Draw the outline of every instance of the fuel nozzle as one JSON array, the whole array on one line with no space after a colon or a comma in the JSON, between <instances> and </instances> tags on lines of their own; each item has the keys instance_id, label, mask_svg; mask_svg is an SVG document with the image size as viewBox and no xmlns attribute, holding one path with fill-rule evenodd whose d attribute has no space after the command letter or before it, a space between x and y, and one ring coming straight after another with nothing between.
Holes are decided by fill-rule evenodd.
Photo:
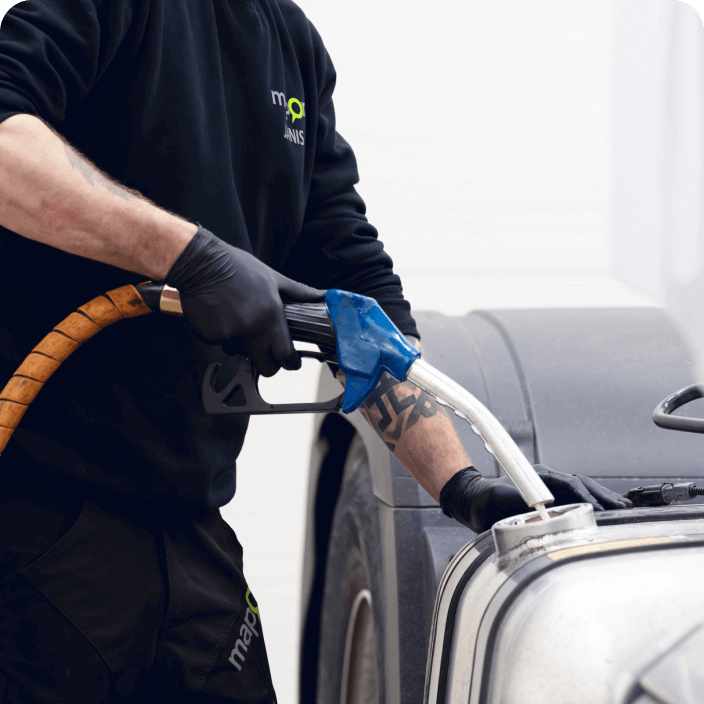
<instances>
[{"instance_id":1,"label":"fuel nozzle","mask_svg":"<svg viewBox=\"0 0 704 704\"><path fill-rule=\"evenodd\" d=\"M623 496L631 500L634 506L665 506L673 503L691 500L698 496L704 496L704 487L697 486L693 483L688 483L669 483L655 484L637 487L626 492Z\"/></svg>"}]
</instances>

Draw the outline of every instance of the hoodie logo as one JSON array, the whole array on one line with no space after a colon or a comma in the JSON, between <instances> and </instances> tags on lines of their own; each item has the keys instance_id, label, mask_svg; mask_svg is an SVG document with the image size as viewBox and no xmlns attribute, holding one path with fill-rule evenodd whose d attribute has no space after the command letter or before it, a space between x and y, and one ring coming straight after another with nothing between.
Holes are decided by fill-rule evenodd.
<instances>
[{"instance_id":1,"label":"hoodie logo","mask_svg":"<svg viewBox=\"0 0 704 704\"><path fill-rule=\"evenodd\" d=\"M302 120L305 116L305 103L294 97L287 100L283 92L271 90L272 104L286 108L285 117L285 122L284 139L301 146L305 145L305 129L292 129L297 120ZM291 120L291 126L288 125L289 117Z\"/></svg>"},{"instance_id":2,"label":"hoodie logo","mask_svg":"<svg viewBox=\"0 0 704 704\"><path fill-rule=\"evenodd\" d=\"M292 116L292 124L297 119L301 119L303 116L303 104L299 100L295 98L291 98L288 102L288 108L289 112ZM296 104L299 109L298 115L293 109Z\"/></svg>"}]
</instances>

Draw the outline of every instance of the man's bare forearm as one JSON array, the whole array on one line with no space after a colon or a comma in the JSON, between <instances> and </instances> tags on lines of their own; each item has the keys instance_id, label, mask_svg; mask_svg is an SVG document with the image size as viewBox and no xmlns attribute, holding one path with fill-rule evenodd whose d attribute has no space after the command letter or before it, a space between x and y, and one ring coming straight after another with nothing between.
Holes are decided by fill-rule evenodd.
<instances>
[{"instance_id":1,"label":"man's bare forearm","mask_svg":"<svg viewBox=\"0 0 704 704\"><path fill-rule=\"evenodd\" d=\"M377 387L360 408L361 412L397 459L409 470L423 488L438 502L441 490L447 481L458 471L473 464L463 445L445 408L433 397L411 382L399 382L385 372ZM409 337L410 341L420 350L420 344L417 339ZM340 373L338 377L344 384L344 376Z\"/></svg>"},{"instance_id":2,"label":"man's bare forearm","mask_svg":"<svg viewBox=\"0 0 704 704\"><path fill-rule=\"evenodd\" d=\"M72 148L50 128L36 117L22 114L13 116L0 123L0 225L30 239L44 243L68 252L157 279L165 277L173 263L198 229L195 225L156 206L138 193L116 183Z\"/></svg>"}]
</instances>

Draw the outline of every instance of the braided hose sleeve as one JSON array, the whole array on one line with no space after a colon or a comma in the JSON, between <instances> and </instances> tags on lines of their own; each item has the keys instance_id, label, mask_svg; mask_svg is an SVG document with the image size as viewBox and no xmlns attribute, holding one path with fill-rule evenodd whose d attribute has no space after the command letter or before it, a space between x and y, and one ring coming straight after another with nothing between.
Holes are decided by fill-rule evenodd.
<instances>
[{"instance_id":1,"label":"braided hose sleeve","mask_svg":"<svg viewBox=\"0 0 704 704\"><path fill-rule=\"evenodd\" d=\"M29 406L44 384L65 360L84 342L103 329L122 319L138 317L153 312L146 304L134 286L127 285L101 295L82 306L56 326L32 351L20 366L0 394L0 455L7 445L15 429Z\"/></svg>"}]
</instances>

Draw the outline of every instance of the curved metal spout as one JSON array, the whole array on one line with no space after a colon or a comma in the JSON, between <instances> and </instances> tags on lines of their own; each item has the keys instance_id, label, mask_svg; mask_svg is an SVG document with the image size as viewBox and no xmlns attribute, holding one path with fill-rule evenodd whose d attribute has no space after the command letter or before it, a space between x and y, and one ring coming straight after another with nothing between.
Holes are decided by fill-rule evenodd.
<instances>
[{"instance_id":1,"label":"curved metal spout","mask_svg":"<svg viewBox=\"0 0 704 704\"><path fill-rule=\"evenodd\" d=\"M488 409L466 390L423 360L416 360L405 378L434 396L439 402L450 407L460 417L468 422L475 433L481 437L488 452L494 456L516 487L528 506L533 507L543 515L545 503L554 502L554 497L508 433Z\"/></svg>"}]
</instances>

